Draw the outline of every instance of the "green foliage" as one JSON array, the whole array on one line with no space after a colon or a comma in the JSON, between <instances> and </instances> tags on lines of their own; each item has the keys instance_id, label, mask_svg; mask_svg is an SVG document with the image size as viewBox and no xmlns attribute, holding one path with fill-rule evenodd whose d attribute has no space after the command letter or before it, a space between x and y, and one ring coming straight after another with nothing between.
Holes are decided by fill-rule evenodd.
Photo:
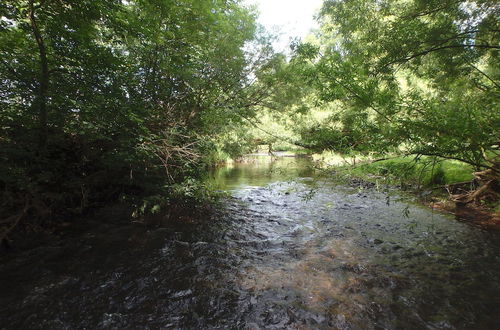
<instances>
[{"instance_id":1,"label":"green foliage","mask_svg":"<svg viewBox=\"0 0 500 330\"><path fill-rule=\"evenodd\" d=\"M316 150L333 150L342 154L399 152L406 154L435 156L448 159L458 159L477 168L498 168L500 132L499 89L499 25L496 2L489 0L474 2L464 1L376 0L357 0L347 1L325 0L320 19L321 28L317 36L318 51L316 46L309 44L297 46L294 61L311 63L315 66L303 77L313 83L318 102L335 104L328 119L303 128L302 137L306 145Z\"/></svg>"},{"instance_id":2,"label":"green foliage","mask_svg":"<svg viewBox=\"0 0 500 330\"><path fill-rule=\"evenodd\" d=\"M354 168L351 173L354 175L370 179L370 176L383 177L394 183L414 184L428 186L439 186L447 184L470 181L473 179L473 169L470 165L454 160L448 160L440 161L434 158L422 157L417 159L409 157L400 157L371 163L370 162L362 164Z\"/></svg>"},{"instance_id":3,"label":"green foliage","mask_svg":"<svg viewBox=\"0 0 500 330\"><path fill-rule=\"evenodd\" d=\"M259 34L254 12L239 1L213 0L135 0L131 1L107 0L59 1L7 0L0 4L0 160L1 214L11 214L26 202L34 219L68 213L72 214L128 196L143 202L136 202L139 212L158 211L159 199L183 193L190 198L208 196L189 180L198 176L212 159L213 147L230 155L244 152L245 148L228 138L233 127L254 116L255 109L267 96L264 84L256 85L251 78L267 71L277 56L270 49L266 38ZM257 93L261 99L255 103Z\"/></svg>"},{"instance_id":4,"label":"green foliage","mask_svg":"<svg viewBox=\"0 0 500 330\"><path fill-rule=\"evenodd\" d=\"M135 202L139 213L159 211L161 196L185 195L192 200L211 199L197 179L209 165L250 152L259 143L273 144L273 150L293 148L298 145L317 151L328 150L347 155L371 155L391 152L460 160L474 167L498 170L500 113L498 109L499 85L499 26L496 1L348 0L325 0L320 17L321 27L316 37L305 43L292 43L293 56L289 58L272 50L270 39L255 22L255 12L237 0L87 0L77 1L5 0L0 5L0 212L12 215L26 204L27 214L37 219L57 214L73 214L130 195L143 202ZM438 185L462 174L441 163L427 180ZM400 170L396 165L386 164L387 171Z\"/></svg>"}]
</instances>

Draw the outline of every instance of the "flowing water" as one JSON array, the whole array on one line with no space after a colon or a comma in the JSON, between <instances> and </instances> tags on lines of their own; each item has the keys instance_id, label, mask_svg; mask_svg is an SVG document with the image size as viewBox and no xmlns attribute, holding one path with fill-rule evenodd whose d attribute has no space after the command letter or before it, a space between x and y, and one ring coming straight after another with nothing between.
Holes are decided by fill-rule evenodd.
<instances>
[{"instance_id":1,"label":"flowing water","mask_svg":"<svg viewBox=\"0 0 500 330\"><path fill-rule=\"evenodd\" d=\"M396 191L381 191L373 187L340 184L333 179L316 178L308 158L255 156L247 162L218 169L211 180L231 194L219 211L205 219L168 224L160 228L145 228L139 225L125 225L103 220L85 233L69 233L52 243L2 258L0 266L0 328L7 329L122 329L126 328L235 329L500 329L500 234L477 228L412 203L411 199Z\"/></svg>"}]
</instances>

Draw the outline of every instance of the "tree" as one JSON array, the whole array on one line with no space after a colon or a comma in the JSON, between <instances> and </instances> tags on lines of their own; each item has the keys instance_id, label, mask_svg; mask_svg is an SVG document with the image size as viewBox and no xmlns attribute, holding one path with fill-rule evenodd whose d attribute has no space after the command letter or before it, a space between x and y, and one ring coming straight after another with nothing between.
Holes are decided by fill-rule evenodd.
<instances>
[{"instance_id":1,"label":"tree","mask_svg":"<svg viewBox=\"0 0 500 330\"><path fill-rule=\"evenodd\" d=\"M210 142L226 132L232 123L242 122L241 113L250 118L256 103L250 101L253 88L250 71L255 72L265 65L273 55L264 50L261 60L252 62L246 45L259 39L254 10L245 6L238 0L135 0L131 1L111 0L5 0L0 5L0 184L2 194L0 208L1 214L17 214L15 210L24 209L23 217L46 218L50 215L79 213L89 207L111 202L128 194L139 200L145 196L168 196L173 190L172 186L190 176L203 166L202 160ZM265 43L257 42L256 53L266 48Z\"/></svg>"},{"instance_id":2,"label":"tree","mask_svg":"<svg viewBox=\"0 0 500 330\"><path fill-rule=\"evenodd\" d=\"M340 1L326 0L321 13L320 51L315 63L318 77L316 87L323 102L341 102L331 119L335 122L323 131L337 131L331 149L386 152L399 150L409 154L428 155L461 160L478 168L486 168L498 173L500 113L498 109L499 83L498 57L500 28L497 15L498 5L493 1L453 1L387 0L383 1L363 0Z\"/></svg>"}]
</instances>

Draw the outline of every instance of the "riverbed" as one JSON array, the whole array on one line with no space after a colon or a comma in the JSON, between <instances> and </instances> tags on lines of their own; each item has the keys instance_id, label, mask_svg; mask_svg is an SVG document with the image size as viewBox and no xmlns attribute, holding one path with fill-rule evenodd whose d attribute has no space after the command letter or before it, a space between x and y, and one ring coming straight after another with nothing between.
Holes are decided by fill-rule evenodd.
<instances>
[{"instance_id":1,"label":"riverbed","mask_svg":"<svg viewBox=\"0 0 500 330\"><path fill-rule=\"evenodd\" d=\"M342 183L335 179L317 175L310 159L302 157L273 157L256 155L243 162L220 167L209 178L210 182L228 195L217 211L194 221L163 223L159 228L104 219L85 233L69 234L42 246L17 253L16 257L4 257L0 266L0 329L122 329L126 328L143 329L431 329L500 329L500 234L472 226L414 203L411 197L393 189Z\"/></svg>"}]
</instances>

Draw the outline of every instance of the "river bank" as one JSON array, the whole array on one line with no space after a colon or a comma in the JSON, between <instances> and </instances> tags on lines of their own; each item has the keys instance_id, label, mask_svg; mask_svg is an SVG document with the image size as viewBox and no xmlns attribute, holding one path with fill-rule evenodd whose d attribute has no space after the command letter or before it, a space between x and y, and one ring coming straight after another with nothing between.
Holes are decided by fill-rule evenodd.
<instances>
[{"instance_id":1,"label":"river bank","mask_svg":"<svg viewBox=\"0 0 500 330\"><path fill-rule=\"evenodd\" d=\"M438 161L426 157L416 160L412 157L392 157L376 160L365 158L343 158L337 155L327 153L312 156L319 168L325 170L325 175L335 176L338 180L361 186L374 186L378 189L390 187L414 194L422 204L438 211L455 215L457 220L466 222L492 230L500 230L500 201L498 192L493 191L486 198L477 200L472 203L465 203L456 198L461 195L465 195L474 191L479 187L479 183L474 179L474 170L471 166L461 162L452 160Z\"/></svg>"}]
</instances>

